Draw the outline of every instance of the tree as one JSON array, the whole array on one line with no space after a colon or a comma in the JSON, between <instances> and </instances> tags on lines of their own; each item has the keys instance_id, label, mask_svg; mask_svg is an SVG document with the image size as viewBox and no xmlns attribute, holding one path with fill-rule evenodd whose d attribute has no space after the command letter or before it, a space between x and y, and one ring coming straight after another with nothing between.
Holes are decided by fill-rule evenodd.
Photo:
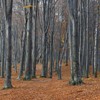
<instances>
[{"instance_id":1,"label":"tree","mask_svg":"<svg viewBox=\"0 0 100 100\"><path fill-rule=\"evenodd\" d=\"M82 82L81 78L79 74L79 67L78 52L78 48L79 50L78 43L78 37L79 39L78 34L78 12L79 0L68 0L68 5L69 13L69 17L70 23L72 27L72 33L71 32L68 34L72 34L72 41L71 40L72 44L72 48L70 49L71 51L72 60L72 64L71 68L72 66L71 73L72 71L71 75L71 79L70 84L75 85L81 84Z\"/></svg>"},{"instance_id":2,"label":"tree","mask_svg":"<svg viewBox=\"0 0 100 100\"><path fill-rule=\"evenodd\" d=\"M5 29L6 33L7 45L7 55L6 64L7 62L6 67L6 75L5 79L4 88L12 88L11 77L11 66L13 65L11 63L12 59L11 61L12 55L12 44L11 40L13 39L11 39L12 35L12 31L11 33L12 25L11 27L12 23L12 12L13 0L2 0L3 9L4 9L5 23L5 27L6 31Z\"/></svg>"},{"instance_id":3,"label":"tree","mask_svg":"<svg viewBox=\"0 0 100 100\"><path fill-rule=\"evenodd\" d=\"M54 30L55 24L54 26L55 22L54 24L55 13L55 9L54 0L50 0L50 78L52 78L53 68L53 46L54 42L53 44L54 40Z\"/></svg>"},{"instance_id":4,"label":"tree","mask_svg":"<svg viewBox=\"0 0 100 100\"><path fill-rule=\"evenodd\" d=\"M26 48L26 60L25 71L25 75L24 79L26 80L30 80L32 75L31 72L32 74L31 70L32 72L32 30L33 26L32 28L33 24L32 22L33 8L32 10L33 4L33 0L26 0L25 3L26 5L24 6L32 5L28 8L25 8L27 12L27 35Z\"/></svg>"},{"instance_id":5,"label":"tree","mask_svg":"<svg viewBox=\"0 0 100 100\"><path fill-rule=\"evenodd\" d=\"M37 42L38 35L37 28L37 24L38 10L38 2L39 4L38 0L34 0L34 9L33 7L34 11L35 14L33 15L36 17L33 17L34 23L33 21L34 25L34 30L33 34L34 38L34 43L33 41L34 45L33 50L34 48L33 53L33 73L32 77L34 77L35 79L36 75L36 71L37 57L37 49L38 51L37 46L38 45Z\"/></svg>"},{"instance_id":6,"label":"tree","mask_svg":"<svg viewBox=\"0 0 100 100\"><path fill-rule=\"evenodd\" d=\"M43 0L43 39L44 37L43 42L43 64L41 76L43 77L47 77L48 65L48 40L47 42L48 38L48 34L49 24L49 2L51 1L47 0Z\"/></svg>"},{"instance_id":7,"label":"tree","mask_svg":"<svg viewBox=\"0 0 100 100\"><path fill-rule=\"evenodd\" d=\"M5 21L6 20L2 19L2 26L1 39L2 39L1 42L2 40L1 44L2 42L1 53L2 51L1 56L1 77L4 78L4 74L5 66Z\"/></svg>"},{"instance_id":8,"label":"tree","mask_svg":"<svg viewBox=\"0 0 100 100\"><path fill-rule=\"evenodd\" d=\"M98 66L97 62L98 64L98 59L97 61L98 57L98 32L99 18L99 6L97 6L97 10L95 11L97 11L96 18L95 31L95 35L94 48L94 76L97 77L97 72ZM98 4L98 1L97 2Z\"/></svg>"}]
</instances>

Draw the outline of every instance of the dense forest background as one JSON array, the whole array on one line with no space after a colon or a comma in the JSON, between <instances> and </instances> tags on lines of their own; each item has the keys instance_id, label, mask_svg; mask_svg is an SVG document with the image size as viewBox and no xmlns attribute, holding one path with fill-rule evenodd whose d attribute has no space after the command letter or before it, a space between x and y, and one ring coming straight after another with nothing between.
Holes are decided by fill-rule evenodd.
<instances>
[{"instance_id":1,"label":"dense forest background","mask_svg":"<svg viewBox=\"0 0 100 100\"><path fill-rule=\"evenodd\" d=\"M35 84L34 82L36 80L45 82L45 84L52 84L56 80L58 79L58 84L63 84L59 82L64 79L65 85L67 81L71 85L83 85L83 89L89 81L88 79L92 79L97 81L99 80L100 68L100 46L99 42L100 38L100 1L98 0L0 0L0 71L1 81L5 82L1 84L4 84L3 89L14 88L14 82L18 83L20 85L22 81L24 85L26 81L32 81L31 84ZM62 99L57 98L53 100L66 100ZM98 76L98 80L93 78L97 78ZM18 80L16 82L13 79ZM67 100L72 100L72 98L71 98ZM36 84L39 84L38 81ZM45 81L47 79L47 83ZM48 81L50 79L50 83ZM40 86L44 86L43 84Z\"/></svg>"}]
</instances>

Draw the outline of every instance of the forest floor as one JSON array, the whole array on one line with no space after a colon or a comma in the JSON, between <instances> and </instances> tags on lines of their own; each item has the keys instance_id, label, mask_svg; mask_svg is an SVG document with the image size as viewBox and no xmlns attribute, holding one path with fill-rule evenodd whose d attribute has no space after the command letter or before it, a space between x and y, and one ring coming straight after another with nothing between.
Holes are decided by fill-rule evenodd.
<instances>
[{"instance_id":1,"label":"forest floor","mask_svg":"<svg viewBox=\"0 0 100 100\"><path fill-rule=\"evenodd\" d=\"M12 89L2 90L3 85L4 83L4 79L0 78L0 100L100 100L100 76L99 74L98 78L94 78L91 74L90 78L85 78L83 79L85 84L77 86L72 86L68 84L68 83L70 79L70 68L67 66L63 65L62 72L62 80L57 80L57 74L53 74L53 78L52 79L48 78L41 78L39 77L41 70L41 65L37 65L37 78L35 79L30 80L32 81L28 81L18 80L16 79L18 74L13 71L12 76L12 81L13 87Z\"/></svg>"}]
</instances>

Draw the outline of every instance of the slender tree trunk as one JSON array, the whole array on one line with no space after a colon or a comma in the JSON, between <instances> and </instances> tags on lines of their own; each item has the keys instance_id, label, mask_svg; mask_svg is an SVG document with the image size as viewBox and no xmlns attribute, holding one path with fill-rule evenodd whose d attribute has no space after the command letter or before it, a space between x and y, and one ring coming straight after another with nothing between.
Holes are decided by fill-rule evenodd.
<instances>
[{"instance_id":1,"label":"slender tree trunk","mask_svg":"<svg viewBox=\"0 0 100 100\"><path fill-rule=\"evenodd\" d=\"M47 54L47 48L48 42L47 44L48 40L47 42L48 38L48 34L49 20L49 2L51 1L43 0L43 25L44 23L43 28L44 41L42 42L44 42L43 45L43 63L42 70L41 77L47 77L47 72L48 62L47 58L49 58L46 56L49 56L45 54Z\"/></svg>"},{"instance_id":2,"label":"slender tree trunk","mask_svg":"<svg viewBox=\"0 0 100 100\"><path fill-rule=\"evenodd\" d=\"M98 19L99 15L99 8L98 6L96 18L95 33L95 37L94 50L94 76L97 77L97 72L98 66L97 62L98 64L98 29L99 17Z\"/></svg>"},{"instance_id":3,"label":"slender tree trunk","mask_svg":"<svg viewBox=\"0 0 100 100\"><path fill-rule=\"evenodd\" d=\"M50 21L51 23L50 23L50 27L51 27L51 39L50 39L51 41L50 41L50 78L52 78L52 74L53 74L53 41L54 41L53 38L54 38L54 24L56 24L54 23L54 18L55 18L55 10L54 10L55 8L53 9L54 6L53 6L54 5L54 2L51 0L50 4L51 4L51 10L50 11L52 12L50 14L51 14L51 21ZM52 8L54 11L52 11Z\"/></svg>"},{"instance_id":4,"label":"slender tree trunk","mask_svg":"<svg viewBox=\"0 0 100 100\"><path fill-rule=\"evenodd\" d=\"M73 56L72 63L72 69L73 67L72 71L72 75L71 73L72 78L70 82L70 84L75 85L81 84L82 83L81 76L79 74L79 64L78 51L79 51L78 48L79 50L78 43L78 5L79 7L78 2L79 4L78 0L71 0L73 1L69 0L68 0L69 14L70 19L72 24L72 58Z\"/></svg>"},{"instance_id":5,"label":"slender tree trunk","mask_svg":"<svg viewBox=\"0 0 100 100\"><path fill-rule=\"evenodd\" d=\"M31 73L32 69L32 30L33 26L32 19L33 11L32 7L31 7L27 9L27 14L28 12L27 18L28 22L27 20L27 46L26 50L27 48L26 53L26 65L25 69L26 67L25 71L25 75L24 79L26 80L30 80L32 75L31 76L32 72ZM33 6L33 0L30 1L31 0L28 0L28 2L25 4L29 5L29 4Z\"/></svg>"},{"instance_id":6,"label":"slender tree trunk","mask_svg":"<svg viewBox=\"0 0 100 100\"><path fill-rule=\"evenodd\" d=\"M11 61L12 55L12 44L11 40L13 39L11 39L12 35L12 31L11 33L12 25L11 27L12 23L12 12L13 0L6 0L8 1L4 0L3 1L3 3L5 15L5 24L6 30L7 44L7 53L6 66L6 75L5 79L4 88L12 88L11 79L11 73L12 59Z\"/></svg>"},{"instance_id":7,"label":"slender tree trunk","mask_svg":"<svg viewBox=\"0 0 100 100\"><path fill-rule=\"evenodd\" d=\"M19 74L17 79L20 79L23 74L25 62L25 57L26 53L25 55L26 49L25 50L26 45L25 47L26 41L26 37L27 33L25 32L23 43L22 50L22 54L21 63L19 71ZM26 29L25 30L26 32Z\"/></svg>"},{"instance_id":8,"label":"slender tree trunk","mask_svg":"<svg viewBox=\"0 0 100 100\"><path fill-rule=\"evenodd\" d=\"M13 33L14 37L14 68L17 74L17 47L18 49L17 44L17 38L18 40L17 35L16 28L14 26L14 35Z\"/></svg>"},{"instance_id":9,"label":"slender tree trunk","mask_svg":"<svg viewBox=\"0 0 100 100\"><path fill-rule=\"evenodd\" d=\"M32 77L34 77L35 79L36 75L36 67L37 53L37 40L38 36L37 29L37 20L38 6L38 0L35 0L34 4L35 8L34 7L35 13L35 19L34 17L35 22L35 26L34 39L34 51L33 56L34 54L33 63L33 73Z\"/></svg>"},{"instance_id":10,"label":"slender tree trunk","mask_svg":"<svg viewBox=\"0 0 100 100\"><path fill-rule=\"evenodd\" d=\"M87 26L86 30L87 28L86 33L87 31L86 38L86 42L87 40L86 45L86 76L88 79L89 75L89 0L87 0Z\"/></svg>"},{"instance_id":11,"label":"slender tree trunk","mask_svg":"<svg viewBox=\"0 0 100 100\"><path fill-rule=\"evenodd\" d=\"M1 49L2 47L1 53L2 51L1 56L1 77L4 78L4 73L5 67L4 63L5 65L5 59L4 61L5 57L4 59L5 55L4 57L5 53L5 22L6 21L2 20L2 33L1 34L2 42L0 43L2 43L1 47L2 45Z\"/></svg>"}]
</instances>

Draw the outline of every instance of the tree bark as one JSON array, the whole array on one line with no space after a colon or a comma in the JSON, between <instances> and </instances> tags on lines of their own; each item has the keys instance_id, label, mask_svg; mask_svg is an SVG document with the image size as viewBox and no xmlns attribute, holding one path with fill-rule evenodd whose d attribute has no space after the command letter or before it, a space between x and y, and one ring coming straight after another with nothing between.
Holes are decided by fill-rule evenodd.
<instances>
[{"instance_id":1,"label":"tree bark","mask_svg":"<svg viewBox=\"0 0 100 100\"><path fill-rule=\"evenodd\" d=\"M12 88L11 79L11 73L12 59L11 61L12 55L12 41L11 43L12 38L11 40L12 34L11 30L12 28L12 12L13 0L6 0L8 1L4 0L2 1L3 3L4 12L5 18L5 23L6 31L7 45L7 52L6 67L6 75L5 79L4 88Z\"/></svg>"}]
</instances>

